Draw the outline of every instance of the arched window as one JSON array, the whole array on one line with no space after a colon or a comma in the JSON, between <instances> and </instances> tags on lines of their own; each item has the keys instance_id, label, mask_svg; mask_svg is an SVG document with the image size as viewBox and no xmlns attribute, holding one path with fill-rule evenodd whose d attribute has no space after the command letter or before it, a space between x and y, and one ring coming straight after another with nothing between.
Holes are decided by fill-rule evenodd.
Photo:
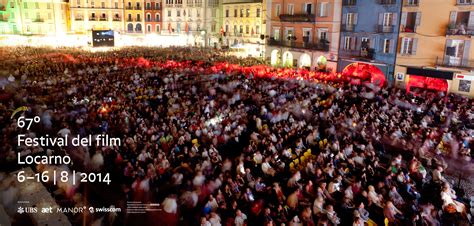
<instances>
[{"instance_id":1,"label":"arched window","mask_svg":"<svg viewBox=\"0 0 474 226\"><path fill-rule=\"evenodd\" d=\"M158 14L155 14L155 22L160 22L160 14L156 13Z\"/></svg>"},{"instance_id":2,"label":"arched window","mask_svg":"<svg viewBox=\"0 0 474 226\"><path fill-rule=\"evenodd\" d=\"M133 32L133 24L129 23L127 26L127 31L129 32Z\"/></svg>"},{"instance_id":3,"label":"arched window","mask_svg":"<svg viewBox=\"0 0 474 226\"><path fill-rule=\"evenodd\" d=\"M141 24L137 24L136 27L135 31L137 32L141 32L142 31L142 27Z\"/></svg>"},{"instance_id":4,"label":"arched window","mask_svg":"<svg viewBox=\"0 0 474 226\"><path fill-rule=\"evenodd\" d=\"M147 25L147 32L151 32L151 25Z\"/></svg>"}]
</instances>

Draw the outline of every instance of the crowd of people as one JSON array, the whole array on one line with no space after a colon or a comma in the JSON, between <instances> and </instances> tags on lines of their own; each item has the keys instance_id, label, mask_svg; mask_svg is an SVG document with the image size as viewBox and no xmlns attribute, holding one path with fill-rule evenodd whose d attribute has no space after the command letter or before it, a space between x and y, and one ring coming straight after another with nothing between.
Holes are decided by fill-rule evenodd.
<instances>
[{"instance_id":1,"label":"crowd of people","mask_svg":"<svg viewBox=\"0 0 474 226\"><path fill-rule=\"evenodd\" d=\"M28 48L12 50L8 60L1 62L5 79L0 82L0 113L2 148L2 159L15 161L17 151L26 154L66 154L72 156L74 164L68 167L87 171L111 173L113 182L105 194L92 194L94 184L73 187L63 198L70 200L67 204L80 206L92 199L102 199L103 203L124 209L122 213L111 216L70 216L73 224L91 224L98 218L103 225L325 225L470 225L469 195L456 188L444 171L451 170L471 178L474 170L470 152L473 147L474 100L450 94L429 92L413 95L403 90L366 84L356 85L329 81L319 82L292 79L258 78L244 74L240 71L203 73L213 62L224 61L245 65L255 63L250 59L239 60L204 49L132 49L93 53L76 50L53 50ZM29 106L26 115L39 115L42 123L33 127L28 136L76 134L83 136L103 134L121 138L122 146L55 149L46 147L16 147L14 141L19 132L14 120L10 119L11 110L21 106ZM140 66L133 63L123 64L122 58L144 57L150 62L167 60L192 60L191 67L174 67ZM160 203L160 210L141 214L126 213L127 202ZM42 57L59 51L67 55L62 61Z\"/></svg>"}]
</instances>

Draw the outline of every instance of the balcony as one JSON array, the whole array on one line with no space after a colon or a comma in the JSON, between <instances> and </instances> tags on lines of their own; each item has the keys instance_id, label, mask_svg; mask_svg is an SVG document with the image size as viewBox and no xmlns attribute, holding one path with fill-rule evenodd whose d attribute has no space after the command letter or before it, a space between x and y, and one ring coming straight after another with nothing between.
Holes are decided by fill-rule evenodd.
<instances>
[{"instance_id":1,"label":"balcony","mask_svg":"<svg viewBox=\"0 0 474 226\"><path fill-rule=\"evenodd\" d=\"M437 57L436 60L436 65L439 66L453 68L460 68L467 69L471 70L474 69L474 61L470 60L460 60L462 59L454 60L450 60L448 57L450 56L445 56L444 59L441 57Z\"/></svg>"},{"instance_id":2,"label":"balcony","mask_svg":"<svg viewBox=\"0 0 474 226\"><path fill-rule=\"evenodd\" d=\"M345 6L354 6L358 3L357 2L356 0L343 0L343 1L342 5Z\"/></svg>"},{"instance_id":3,"label":"balcony","mask_svg":"<svg viewBox=\"0 0 474 226\"><path fill-rule=\"evenodd\" d=\"M341 30L345 32L353 32L355 28L355 25L353 24L344 24L341 26Z\"/></svg>"},{"instance_id":4,"label":"balcony","mask_svg":"<svg viewBox=\"0 0 474 226\"><path fill-rule=\"evenodd\" d=\"M131 18L127 18L127 22L133 22L133 19Z\"/></svg>"},{"instance_id":5,"label":"balcony","mask_svg":"<svg viewBox=\"0 0 474 226\"><path fill-rule=\"evenodd\" d=\"M136 5L135 10L141 10L143 8L139 6L137 6Z\"/></svg>"},{"instance_id":6,"label":"balcony","mask_svg":"<svg viewBox=\"0 0 474 226\"><path fill-rule=\"evenodd\" d=\"M125 7L126 10L133 10L133 7L129 6Z\"/></svg>"},{"instance_id":7,"label":"balcony","mask_svg":"<svg viewBox=\"0 0 474 226\"><path fill-rule=\"evenodd\" d=\"M82 21L85 19L81 17L77 17L76 16L75 21Z\"/></svg>"},{"instance_id":8,"label":"balcony","mask_svg":"<svg viewBox=\"0 0 474 226\"><path fill-rule=\"evenodd\" d=\"M143 21L140 19L142 18L138 18L134 21L139 22Z\"/></svg>"},{"instance_id":9,"label":"balcony","mask_svg":"<svg viewBox=\"0 0 474 226\"><path fill-rule=\"evenodd\" d=\"M325 52L329 51L329 43L325 42L317 42L313 43L309 42L305 42L287 41L268 39L268 45L272 46L283 47L293 48L300 49L307 49L312 50L325 51Z\"/></svg>"},{"instance_id":10,"label":"balcony","mask_svg":"<svg viewBox=\"0 0 474 226\"><path fill-rule=\"evenodd\" d=\"M408 26L402 26L400 30L400 32L405 33L416 33L416 26L412 25L414 26L410 26L406 25Z\"/></svg>"},{"instance_id":11,"label":"balcony","mask_svg":"<svg viewBox=\"0 0 474 226\"><path fill-rule=\"evenodd\" d=\"M377 3L381 5L392 5L396 4L396 0L377 0Z\"/></svg>"},{"instance_id":12,"label":"balcony","mask_svg":"<svg viewBox=\"0 0 474 226\"><path fill-rule=\"evenodd\" d=\"M95 17L89 17L89 21L97 21L97 18Z\"/></svg>"},{"instance_id":13,"label":"balcony","mask_svg":"<svg viewBox=\"0 0 474 226\"><path fill-rule=\"evenodd\" d=\"M113 18L113 21L121 21L121 18L120 17L117 17Z\"/></svg>"},{"instance_id":14,"label":"balcony","mask_svg":"<svg viewBox=\"0 0 474 226\"><path fill-rule=\"evenodd\" d=\"M32 21L34 22L44 22L44 19L42 18L37 18Z\"/></svg>"},{"instance_id":15,"label":"balcony","mask_svg":"<svg viewBox=\"0 0 474 226\"><path fill-rule=\"evenodd\" d=\"M103 21L107 21L107 18L102 17L98 20Z\"/></svg>"},{"instance_id":16,"label":"balcony","mask_svg":"<svg viewBox=\"0 0 474 226\"><path fill-rule=\"evenodd\" d=\"M473 29L469 29L462 25L458 25L450 24L447 28L446 35L455 35L468 36L472 36L474 35L474 31Z\"/></svg>"},{"instance_id":17,"label":"balcony","mask_svg":"<svg viewBox=\"0 0 474 226\"><path fill-rule=\"evenodd\" d=\"M279 17L281 21L288 22L315 22L315 14L309 14L306 13L302 14L280 14Z\"/></svg>"},{"instance_id":18,"label":"balcony","mask_svg":"<svg viewBox=\"0 0 474 226\"><path fill-rule=\"evenodd\" d=\"M377 33L393 33L394 31L394 26L390 25L377 25Z\"/></svg>"},{"instance_id":19,"label":"balcony","mask_svg":"<svg viewBox=\"0 0 474 226\"><path fill-rule=\"evenodd\" d=\"M419 6L419 0L404 0L404 2L403 6L408 7L415 7Z\"/></svg>"}]
</instances>

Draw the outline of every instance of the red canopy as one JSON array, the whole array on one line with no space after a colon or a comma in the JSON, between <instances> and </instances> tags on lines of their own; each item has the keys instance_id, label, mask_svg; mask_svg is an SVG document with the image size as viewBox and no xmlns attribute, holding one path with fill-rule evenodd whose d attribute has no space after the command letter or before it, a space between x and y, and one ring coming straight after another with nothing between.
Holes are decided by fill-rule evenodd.
<instances>
[{"instance_id":1,"label":"red canopy","mask_svg":"<svg viewBox=\"0 0 474 226\"><path fill-rule=\"evenodd\" d=\"M448 90L448 85L447 81L443 79L420 76L410 75L409 80L407 86L407 92L410 92L410 88L415 87L424 89L437 90L435 91L447 92Z\"/></svg>"}]
</instances>

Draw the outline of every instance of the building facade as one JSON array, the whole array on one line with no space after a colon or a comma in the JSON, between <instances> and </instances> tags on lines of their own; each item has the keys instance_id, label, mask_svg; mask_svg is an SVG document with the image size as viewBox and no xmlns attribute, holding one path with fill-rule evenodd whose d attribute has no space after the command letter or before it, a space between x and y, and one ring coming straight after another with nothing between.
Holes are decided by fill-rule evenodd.
<instances>
[{"instance_id":1,"label":"building facade","mask_svg":"<svg viewBox=\"0 0 474 226\"><path fill-rule=\"evenodd\" d=\"M71 0L69 3L70 8L71 28L71 32L77 34L89 34L93 30L107 30L109 29L120 32L124 31L123 10L123 1L119 0Z\"/></svg>"},{"instance_id":2,"label":"building facade","mask_svg":"<svg viewBox=\"0 0 474 226\"><path fill-rule=\"evenodd\" d=\"M385 76L388 85L393 85L395 80L394 77L394 71L396 60L396 55L398 40L401 6L403 0L343 0L342 5L342 14L339 55L338 67L338 71L342 71L349 65L356 63L361 63L376 66Z\"/></svg>"},{"instance_id":3,"label":"building facade","mask_svg":"<svg viewBox=\"0 0 474 226\"><path fill-rule=\"evenodd\" d=\"M223 45L233 48L242 49L248 54L254 56L263 56L264 38L266 31L266 1L262 0L224 0L223 5L223 37L222 39Z\"/></svg>"},{"instance_id":4,"label":"building facade","mask_svg":"<svg viewBox=\"0 0 474 226\"><path fill-rule=\"evenodd\" d=\"M143 19L145 10L144 7L144 1L140 0L125 0L124 3L125 28L125 32L129 34L142 34L145 32L144 23L145 19L144 18Z\"/></svg>"},{"instance_id":5,"label":"building facade","mask_svg":"<svg viewBox=\"0 0 474 226\"><path fill-rule=\"evenodd\" d=\"M267 56L270 60L272 65L276 66L293 67L302 67L314 69L336 70L337 64L341 15L341 0L276 0L272 2L269 18L271 19L267 51ZM318 59L325 58L328 64L323 66L318 64Z\"/></svg>"},{"instance_id":6,"label":"building facade","mask_svg":"<svg viewBox=\"0 0 474 226\"><path fill-rule=\"evenodd\" d=\"M432 84L443 84L447 91L470 96L474 96L474 74L470 72L474 69L474 64L472 60L474 55L474 49L471 45L474 32L474 2L463 0L405 0L403 6L400 28L400 35L398 47L397 58L396 76L398 86L410 89L414 87L425 89L433 89ZM436 12L436 16L433 16L432 12ZM419 87L422 85L426 87Z\"/></svg>"},{"instance_id":7,"label":"building facade","mask_svg":"<svg viewBox=\"0 0 474 226\"><path fill-rule=\"evenodd\" d=\"M67 2L62 0L35 0L13 1L2 0L0 4L0 32L4 34L40 35L57 35L66 34L68 31L68 20L69 16L68 12L69 8Z\"/></svg>"},{"instance_id":8,"label":"building facade","mask_svg":"<svg viewBox=\"0 0 474 226\"><path fill-rule=\"evenodd\" d=\"M219 43L220 5L219 0L164 0L162 34L167 35L183 35L188 36L191 41L189 44L203 46L215 46Z\"/></svg>"},{"instance_id":9,"label":"building facade","mask_svg":"<svg viewBox=\"0 0 474 226\"><path fill-rule=\"evenodd\" d=\"M162 4L161 0L145 0L145 7L144 11L145 15L145 33L149 34L152 33L160 33L161 31L161 14L162 16L161 4Z\"/></svg>"}]
</instances>

